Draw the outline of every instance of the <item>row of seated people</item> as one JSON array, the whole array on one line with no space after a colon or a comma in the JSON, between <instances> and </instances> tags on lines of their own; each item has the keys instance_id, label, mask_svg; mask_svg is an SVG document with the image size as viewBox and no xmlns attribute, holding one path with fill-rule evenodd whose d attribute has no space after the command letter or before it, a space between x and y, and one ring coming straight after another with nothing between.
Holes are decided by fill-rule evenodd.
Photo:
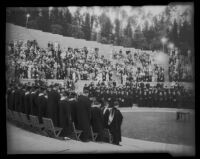
<instances>
[{"instance_id":1,"label":"row of seated people","mask_svg":"<svg viewBox=\"0 0 200 159\"><path fill-rule=\"evenodd\" d=\"M118 86L114 85L106 86L103 82L96 85L92 82L88 85L85 85L83 89L89 91L89 96L91 97L95 97L100 100L103 99L110 101L118 101L120 107L131 107L134 105L132 104L137 105L140 107L156 107L187 108L194 108L194 93L192 90L186 89L185 90L183 86L176 86L169 88L163 86L163 84L158 84L155 86L150 86L149 82L145 85L144 83L138 83L130 85L131 83L125 86Z\"/></svg>"},{"instance_id":2,"label":"row of seated people","mask_svg":"<svg viewBox=\"0 0 200 159\"><path fill-rule=\"evenodd\" d=\"M70 92L66 89L62 87L60 88L58 84L47 86L42 85L40 86L33 84L32 86L29 84L15 84L9 86L7 90L7 101L8 109L13 111L20 112L26 114L28 118L32 115L37 116L41 124L43 123L43 117L52 119L54 126L63 128L63 129L60 135L62 137L71 137L73 128L73 122L76 129L81 130L80 140L85 142L91 140L91 127L94 132L98 134L96 141L107 141L105 137L105 130L109 130L112 136L113 143L118 145L121 140L121 130L117 128L121 127L123 117L120 111L117 109L119 105L117 101L113 103L106 101L99 101L88 97L88 92L77 94L74 92Z\"/></svg>"}]
</instances>

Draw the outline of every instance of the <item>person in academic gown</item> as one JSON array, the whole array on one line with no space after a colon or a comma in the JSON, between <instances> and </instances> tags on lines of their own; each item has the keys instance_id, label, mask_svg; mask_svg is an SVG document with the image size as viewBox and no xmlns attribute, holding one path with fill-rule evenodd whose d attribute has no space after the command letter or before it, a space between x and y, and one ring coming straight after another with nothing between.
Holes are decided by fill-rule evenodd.
<instances>
[{"instance_id":1,"label":"person in academic gown","mask_svg":"<svg viewBox=\"0 0 200 159\"><path fill-rule=\"evenodd\" d=\"M101 103L95 100L93 104L92 103L91 114L91 124L93 131L94 132L98 133L98 136L96 140L98 141L102 141L103 139L104 122L103 119L103 113L100 108L101 104Z\"/></svg>"},{"instance_id":2,"label":"person in academic gown","mask_svg":"<svg viewBox=\"0 0 200 159\"><path fill-rule=\"evenodd\" d=\"M38 86L35 86L35 88L31 93L30 97L31 105L31 115L39 116L38 115L39 110L38 105L38 101L37 100L39 91L38 93Z\"/></svg>"},{"instance_id":3,"label":"person in academic gown","mask_svg":"<svg viewBox=\"0 0 200 159\"><path fill-rule=\"evenodd\" d=\"M110 110L109 106L109 102L108 101L104 101L104 105L101 109L101 110L103 114L103 116L104 128L108 128L108 124L109 110Z\"/></svg>"},{"instance_id":4,"label":"person in academic gown","mask_svg":"<svg viewBox=\"0 0 200 159\"><path fill-rule=\"evenodd\" d=\"M30 98L31 94L30 95L31 91L30 93L31 87L32 86L28 86L25 93L24 100L25 110L25 114L27 114L28 119L29 117L29 116L31 113L31 102Z\"/></svg>"},{"instance_id":5,"label":"person in academic gown","mask_svg":"<svg viewBox=\"0 0 200 159\"><path fill-rule=\"evenodd\" d=\"M14 102L15 100L15 109L14 110L18 112L20 112L20 93L21 85L18 85L16 90L15 91Z\"/></svg>"},{"instance_id":6,"label":"person in academic gown","mask_svg":"<svg viewBox=\"0 0 200 159\"><path fill-rule=\"evenodd\" d=\"M89 98L88 97L89 92L84 92L82 96L81 94L78 98L78 102L76 110L77 116L78 127L82 130L83 130L83 132L80 137L80 138L82 141L86 141L87 142L91 138L90 127L91 111L91 102Z\"/></svg>"},{"instance_id":7,"label":"person in academic gown","mask_svg":"<svg viewBox=\"0 0 200 159\"><path fill-rule=\"evenodd\" d=\"M10 106L11 110L15 110L15 94L16 88L14 86L12 90L9 98L10 98Z\"/></svg>"},{"instance_id":8,"label":"person in academic gown","mask_svg":"<svg viewBox=\"0 0 200 159\"><path fill-rule=\"evenodd\" d=\"M59 116L59 105L60 95L57 91L57 87L56 83L53 87L53 89L48 93L47 108L47 114L48 118L51 118L53 122L54 126L58 126L59 124L58 120L59 122L58 114Z\"/></svg>"},{"instance_id":9,"label":"person in academic gown","mask_svg":"<svg viewBox=\"0 0 200 159\"><path fill-rule=\"evenodd\" d=\"M144 99L143 96L143 93L141 89L139 92L139 101L138 105L139 107L143 107L144 100L143 102Z\"/></svg>"},{"instance_id":10,"label":"person in academic gown","mask_svg":"<svg viewBox=\"0 0 200 159\"><path fill-rule=\"evenodd\" d=\"M78 105L76 104L78 104L77 99L77 95L74 93L70 93L70 96L69 93L67 93L67 97L69 94L69 100L68 100L70 108L71 116L71 122L74 122L75 126L78 126L77 115L77 109Z\"/></svg>"},{"instance_id":11,"label":"person in academic gown","mask_svg":"<svg viewBox=\"0 0 200 159\"><path fill-rule=\"evenodd\" d=\"M148 104L149 102L148 106L150 107L153 107L153 101L152 90L149 90L148 93Z\"/></svg>"},{"instance_id":12,"label":"person in academic gown","mask_svg":"<svg viewBox=\"0 0 200 159\"><path fill-rule=\"evenodd\" d=\"M25 113L25 107L24 103L25 91L26 91L25 88L27 86L23 86L21 90L20 88L20 112Z\"/></svg>"},{"instance_id":13,"label":"person in academic gown","mask_svg":"<svg viewBox=\"0 0 200 159\"><path fill-rule=\"evenodd\" d=\"M121 107L125 107L125 98L124 91L122 90L120 95L119 98L119 106Z\"/></svg>"},{"instance_id":14,"label":"person in academic gown","mask_svg":"<svg viewBox=\"0 0 200 159\"><path fill-rule=\"evenodd\" d=\"M154 89L153 98L153 107L157 107L158 105L158 92L157 87L155 91Z\"/></svg>"},{"instance_id":15,"label":"person in academic gown","mask_svg":"<svg viewBox=\"0 0 200 159\"><path fill-rule=\"evenodd\" d=\"M38 115L40 123L43 123L42 118L43 117L47 117L47 96L46 91L44 86L41 86L40 91L38 95L38 108L39 110Z\"/></svg>"},{"instance_id":16,"label":"person in academic gown","mask_svg":"<svg viewBox=\"0 0 200 159\"><path fill-rule=\"evenodd\" d=\"M11 105L11 101L12 87L10 85L9 88L7 90L7 108L11 110L12 109Z\"/></svg>"},{"instance_id":17,"label":"person in academic gown","mask_svg":"<svg viewBox=\"0 0 200 159\"><path fill-rule=\"evenodd\" d=\"M164 102L163 93L161 90L159 93L158 99L159 98L158 102L158 106L161 107L163 107Z\"/></svg>"},{"instance_id":18,"label":"person in academic gown","mask_svg":"<svg viewBox=\"0 0 200 159\"><path fill-rule=\"evenodd\" d=\"M59 103L59 127L63 128L63 129L60 135L62 137L67 137L71 135L72 134L72 130L71 115L70 105L69 100L67 95L69 95L68 92L67 92L63 90L61 93L61 97Z\"/></svg>"},{"instance_id":19,"label":"person in academic gown","mask_svg":"<svg viewBox=\"0 0 200 159\"><path fill-rule=\"evenodd\" d=\"M144 107L148 107L148 103L149 105L148 100L147 91L145 89L143 97L143 105Z\"/></svg>"},{"instance_id":20,"label":"person in academic gown","mask_svg":"<svg viewBox=\"0 0 200 159\"><path fill-rule=\"evenodd\" d=\"M177 107L177 95L175 89L172 93L172 107L175 108Z\"/></svg>"},{"instance_id":21,"label":"person in academic gown","mask_svg":"<svg viewBox=\"0 0 200 159\"><path fill-rule=\"evenodd\" d=\"M114 102L114 106L113 104L114 107L110 106L112 107L109 114L109 118L108 122L110 133L112 134L113 138L113 144L119 145L119 142L121 142L121 126L123 119L122 113L118 110L119 104L118 102Z\"/></svg>"}]
</instances>

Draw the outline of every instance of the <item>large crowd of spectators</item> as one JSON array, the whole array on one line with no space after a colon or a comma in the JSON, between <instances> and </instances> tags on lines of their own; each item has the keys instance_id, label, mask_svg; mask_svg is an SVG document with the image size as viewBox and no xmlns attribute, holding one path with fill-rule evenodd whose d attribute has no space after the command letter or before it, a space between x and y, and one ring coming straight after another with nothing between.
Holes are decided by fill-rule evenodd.
<instances>
[{"instance_id":1,"label":"large crowd of spectators","mask_svg":"<svg viewBox=\"0 0 200 159\"><path fill-rule=\"evenodd\" d=\"M103 75L102 79L105 78L104 75L109 74L110 70L110 62L102 56L99 56L98 52L98 48L93 49L89 49L85 47L80 49L78 48L73 49L69 47L67 50L63 50L59 49L59 45L55 47L51 42L46 49L42 49L38 47L36 41L26 41L28 42L20 41L16 41L8 43L7 63L7 67L14 70L14 75L16 78L39 79L69 79L75 82L78 80L96 79L98 74L102 73Z\"/></svg>"},{"instance_id":2,"label":"large crowd of spectators","mask_svg":"<svg viewBox=\"0 0 200 159\"><path fill-rule=\"evenodd\" d=\"M137 82L165 82L166 76L164 72L166 68L160 65L155 62L155 56L157 52L140 50L136 49L130 51L122 52L122 50L114 51L112 59L107 59L103 56L100 56L98 48L73 48L61 49L58 43L53 44L49 42L47 48L45 49L38 47L37 43L34 39L34 41L16 41L8 43L7 58L7 70L14 70L14 77L18 78L33 79L60 79L69 80L76 82L79 80L96 80L101 82L104 81L113 81L113 74L121 80L121 84L125 85L126 81ZM169 68L168 72L170 82L192 82L192 70L191 59L178 54L178 51L172 51L169 56Z\"/></svg>"},{"instance_id":3,"label":"large crowd of spectators","mask_svg":"<svg viewBox=\"0 0 200 159\"><path fill-rule=\"evenodd\" d=\"M192 60L190 56L186 55L180 55L177 50L173 50L175 51L170 52L169 65L169 81L172 82L172 81L179 82L192 82L192 72L193 74L192 65Z\"/></svg>"},{"instance_id":4,"label":"large crowd of spectators","mask_svg":"<svg viewBox=\"0 0 200 159\"><path fill-rule=\"evenodd\" d=\"M154 63L154 59L152 55L150 54L155 54L151 52L151 53L140 50L128 51L127 50L126 55L123 55L121 49L118 54L118 52L114 52L113 57L113 58L116 62L116 69L121 78L122 83L126 84L126 80L128 77L128 80L136 82L163 82L165 81L164 72L164 68Z\"/></svg>"}]
</instances>

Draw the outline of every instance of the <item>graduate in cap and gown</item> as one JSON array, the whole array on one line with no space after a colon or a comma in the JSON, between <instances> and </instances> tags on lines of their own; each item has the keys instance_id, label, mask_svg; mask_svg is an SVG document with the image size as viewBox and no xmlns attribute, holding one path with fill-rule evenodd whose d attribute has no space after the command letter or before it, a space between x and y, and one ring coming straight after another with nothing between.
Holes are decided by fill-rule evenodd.
<instances>
[{"instance_id":1,"label":"graduate in cap and gown","mask_svg":"<svg viewBox=\"0 0 200 159\"><path fill-rule=\"evenodd\" d=\"M110 105L111 109L110 110L108 122L109 129L111 134L112 134L113 138L113 144L119 145L119 142L121 142L121 126L123 119L123 117L121 113L118 109L119 105L119 104L116 100L113 105Z\"/></svg>"},{"instance_id":2,"label":"graduate in cap and gown","mask_svg":"<svg viewBox=\"0 0 200 159\"><path fill-rule=\"evenodd\" d=\"M91 138L90 129L91 112L91 102L89 98L88 99L89 92L87 91L86 90L83 94L78 97L78 102L76 108L77 121L78 125L78 129L83 130L83 132L80 137L81 140L87 142Z\"/></svg>"},{"instance_id":3,"label":"graduate in cap and gown","mask_svg":"<svg viewBox=\"0 0 200 159\"><path fill-rule=\"evenodd\" d=\"M70 117L71 121L71 125L73 121L73 124L74 122L76 128L78 128L78 124L77 113L78 105L77 98L77 94L75 92L71 92L71 93L67 91L66 91L68 98L69 107L71 118ZM72 124L71 127L68 127L70 133L71 130L72 132Z\"/></svg>"},{"instance_id":4,"label":"graduate in cap and gown","mask_svg":"<svg viewBox=\"0 0 200 159\"><path fill-rule=\"evenodd\" d=\"M91 113L91 124L93 131L93 132L98 133L97 139L95 140L99 141L102 141L103 139L104 122L103 117L103 113L100 108L101 107L101 103L99 102L95 99L93 103L92 102Z\"/></svg>"},{"instance_id":5,"label":"graduate in cap and gown","mask_svg":"<svg viewBox=\"0 0 200 159\"><path fill-rule=\"evenodd\" d=\"M28 86L25 93L24 99L25 111L25 115L26 113L29 120L29 116L31 113L31 102L30 98L31 92L31 86Z\"/></svg>"},{"instance_id":6,"label":"graduate in cap and gown","mask_svg":"<svg viewBox=\"0 0 200 159\"><path fill-rule=\"evenodd\" d=\"M63 129L60 135L62 137L69 137L72 133L72 125L71 112L69 98L69 93L67 92L63 89L61 91L61 97L59 101L59 127L63 128Z\"/></svg>"},{"instance_id":7,"label":"graduate in cap and gown","mask_svg":"<svg viewBox=\"0 0 200 159\"><path fill-rule=\"evenodd\" d=\"M25 90L26 86L24 85L20 90L20 112L25 113L25 109L24 100L25 94L26 88Z\"/></svg>"},{"instance_id":8,"label":"graduate in cap and gown","mask_svg":"<svg viewBox=\"0 0 200 159\"><path fill-rule=\"evenodd\" d=\"M11 110L15 110L15 88L13 85L13 88L11 90L10 97L9 95L10 102L7 103L10 103L10 108Z\"/></svg>"},{"instance_id":9,"label":"graduate in cap and gown","mask_svg":"<svg viewBox=\"0 0 200 159\"><path fill-rule=\"evenodd\" d=\"M38 101L37 100L39 92L38 91L38 87L39 86L35 85L33 91L32 91L30 96L31 104L31 115L35 115L38 116L39 112Z\"/></svg>"},{"instance_id":10,"label":"graduate in cap and gown","mask_svg":"<svg viewBox=\"0 0 200 159\"><path fill-rule=\"evenodd\" d=\"M57 91L57 88L55 87L59 86L55 84L53 87L52 91L51 89L49 93L48 92L47 108L47 114L48 118L51 118L54 124L54 126L58 126L58 122L59 120L58 116L59 112L59 105L60 95Z\"/></svg>"},{"instance_id":11,"label":"graduate in cap and gown","mask_svg":"<svg viewBox=\"0 0 200 159\"><path fill-rule=\"evenodd\" d=\"M15 88L15 93L13 94L15 94L14 98L15 104L15 109L14 110L18 112L20 112L20 92L21 86L19 83L16 89Z\"/></svg>"},{"instance_id":12,"label":"graduate in cap and gown","mask_svg":"<svg viewBox=\"0 0 200 159\"><path fill-rule=\"evenodd\" d=\"M48 101L47 97L46 88L43 86L41 86L39 91L38 98L38 106L39 110L38 115L40 124L41 123L43 123L42 117L45 117L46 119L47 115L47 99Z\"/></svg>"},{"instance_id":13,"label":"graduate in cap and gown","mask_svg":"<svg viewBox=\"0 0 200 159\"><path fill-rule=\"evenodd\" d=\"M103 115L104 128L108 128L108 124L109 110L112 108L109 108L109 102L105 100L104 102L104 106L101 108Z\"/></svg>"}]
</instances>

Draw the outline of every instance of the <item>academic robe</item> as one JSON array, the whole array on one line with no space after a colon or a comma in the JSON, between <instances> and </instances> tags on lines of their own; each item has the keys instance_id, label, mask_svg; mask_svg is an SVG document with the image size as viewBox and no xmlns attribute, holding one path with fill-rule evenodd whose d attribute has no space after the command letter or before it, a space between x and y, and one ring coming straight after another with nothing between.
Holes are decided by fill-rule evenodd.
<instances>
[{"instance_id":1,"label":"academic robe","mask_svg":"<svg viewBox=\"0 0 200 159\"><path fill-rule=\"evenodd\" d=\"M93 132L97 132L99 134L97 138L97 141L102 141L103 137L104 123L103 117L103 113L99 107L95 107L94 105L91 109L91 125L93 129Z\"/></svg>"},{"instance_id":2,"label":"academic robe","mask_svg":"<svg viewBox=\"0 0 200 159\"><path fill-rule=\"evenodd\" d=\"M63 128L62 132L61 132L60 136L65 137L69 136L68 137L72 134L72 129L71 114L70 105L69 101L65 98L61 98L59 102L59 127Z\"/></svg>"},{"instance_id":3,"label":"academic robe","mask_svg":"<svg viewBox=\"0 0 200 159\"><path fill-rule=\"evenodd\" d=\"M109 108L104 107L102 108L103 118L104 128L108 128L108 124L109 112Z\"/></svg>"},{"instance_id":4,"label":"academic robe","mask_svg":"<svg viewBox=\"0 0 200 159\"><path fill-rule=\"evenodd\" d=\"M31 96L30 92L26 92L24 98L25 111L25 115L26 113L28 118L29 118L29 116L31 113L31 101L30 96Z\"/></svg>"},{"instance_id":5,"label":"academic robe","mask_svg":"<svg viewBox=\"0 0 200 159\"><path fill-rule=\"evenodd\" d=\"M59 111L59 104L60 96L58 92L54 90L50 91L48 95L47 106L47 116L52 119L52 120L54 124L54 126L58 126L59 122L59 117L58 119Z\"/></svg>"},{"instance_id":6,"label":"academic robe","mask_svg":"<svg viewBox=\"0 0 200 159\"><path fill-rule=\"evenodd\" d=\"M31 104L31 115L32 115L38 116L39 112L38 114L39 111L37 97L38 99L38 92L31 92L30 98Z\"/></svg>"},{"instance_id":7,"label":"academic robe","mask_svg":"<svg viewBox=\"0 0 200 159\"><path fill-rule=\"evenodd\" d=\"M12 90L10 89L8 90L7 91L7 108L11 110L12 109L11 102L11 98Z\"/></svg>"},{"instance_id":8,"label":"academic robe","mask_svg":"<svg viewBox=\"0 0 200 159\"><path fill-rule=\"evenodd\" d=\"M77 114L77 106L78 108L77 104L78 104L76 100L75 101L75 97L74 99L69 99L68 103L69 101L69 103L71 114L71 121L74 122L75 126L78 127Z\"/></svg>"},{"instance_id":9,"label":"academic robe","mask_svg":"<svg viewBox=\"0 0 200 159\"><path fill-rule=\"evenodd\" d=\"M38 115L40 123L43 123L42 117L47 117L47 96L45 97L46 96L42 93L39 93L38 96Z\"/></svg>"},{"instance_id":10,"label":"academic robe","mask_svg":"<svg viewBox=\"0 0 200 159\"><path fill-rule=\"evenodd\" d=\"M25 92L24 90L20 90L20 112L25 113L25 106L24 102Z\"/></svg>"},{"instance_id":11,"label":"academic robe","mask_svg":"<svg viewBox=\"0 0 200 159\"><path fill-rule=\"evenodd\" d=\"M9 99L10 97L10 106L11 110L15 110L15 90L13 89L11 93Z\"/></svg>"},{"instance_id":12,"label":"academic robe","mask_svg":"<svg viewBox=\"0 0 200 159\"><path fill-rule=\"evenodd\" d=\"M14 98L16 99L14 99L15 103L15 109L14 110L18 112L20 112L20 90L18 89L16 89Z\"/></svg>"},{"instance_id":13,"label":"academic robe","mask_svg":"<svg viewBox=\"0 0 200 159\"><path fill-rule=\"evenodd\" d=\"M77 105L76 109L77 113L77 116L78 128L79 126L82 131L83 129L83 132L81 136L80 137L81 140L86 141L91 137L90 128L91 111L91 102L88 97L82 95L80 96L79 96Z\"/></svg>"},{"instance_id":14,"label":"academic robe","mask_svg":"<svg viewBox=\"0 0 200 159\"><path fill-rule=\"evenodd\" d=\"M112 134L113 138L113 143L118 145L121 140L121 126L123 118L122 114L121 113L118 109L114 108L112 108L110 112L111 114L112 112L114 116L112 121L109 126L110 133Z\"/></svg>"}]
</instances>

